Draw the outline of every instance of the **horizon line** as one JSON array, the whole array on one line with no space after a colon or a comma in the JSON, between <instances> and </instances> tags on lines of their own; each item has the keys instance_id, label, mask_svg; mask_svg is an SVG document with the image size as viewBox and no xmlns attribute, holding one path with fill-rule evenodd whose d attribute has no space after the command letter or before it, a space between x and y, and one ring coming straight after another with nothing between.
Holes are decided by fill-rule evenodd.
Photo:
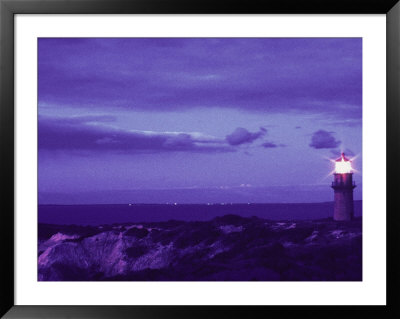
<instances>
[{"instance_id":1,"label":"horizon line","mask_svg":"<svg viewBox=\"0 0 400 319\"><path fill-rule=\"evenodd\" d=\"M38 206L92 206L119 205L135 206L142 205L158 205L179 206L198 205L213 206L217 206L217 205L221 206L240 205L282 205L305 204L323 204L334 203L333 199L332 201L312 202L252 202L244 202L234 203L230 202L196 203L147 203L98 203L65 204L55 203L50 203L42 204L38 203ZM363 199L354 199L354 202L361 202Z\"/></svg>"}]
</instances>

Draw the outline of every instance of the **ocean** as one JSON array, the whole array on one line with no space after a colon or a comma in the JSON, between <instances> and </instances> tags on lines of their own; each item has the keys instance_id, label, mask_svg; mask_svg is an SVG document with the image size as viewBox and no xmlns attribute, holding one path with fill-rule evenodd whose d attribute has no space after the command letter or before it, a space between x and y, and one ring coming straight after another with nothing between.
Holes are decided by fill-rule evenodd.
<instances>
[{"instance_id":1,"label":"ocean","mask_svg":"<svg viewBox=\"0 0 400 319\"><path fill-rule=\"evenodd\" d=\"M38 222L42 223L64 225L96 225L135 222L156 222L172 220L193 221L204 221L209 220L215 217L231 214L247 217L255 216L266 219L277 220L305 220L320 219L332 217L333 213L333 202L324 202L320 203L264 204L209 204L146 204L92 205L38 205ZM355 217L362 216L362 200L354 201L354 205Z\"/></svg>"}]
</instances>

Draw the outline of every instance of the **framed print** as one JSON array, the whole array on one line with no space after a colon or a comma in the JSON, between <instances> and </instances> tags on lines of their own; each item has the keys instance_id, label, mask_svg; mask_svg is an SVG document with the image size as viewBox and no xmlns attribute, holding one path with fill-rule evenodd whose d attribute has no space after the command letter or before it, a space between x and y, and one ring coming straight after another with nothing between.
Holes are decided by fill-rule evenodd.
<instances>
[{"instance_id":1,"label":"framed print","mask_svg":"<svg viewBox=\"0 0 400 319\"><path fill-rule=\"evenodd\" d=\"M279 3L232 5L175 2L75 1L24 2L1 1L1 119L3 203L2 315L12 317L178 317L231 316L235 311L245 316L320 316L322 312L345 317L369 312L388 319L398 314L396 285L398 274L395 190L399 104L399 5L395 1L359 3L351 0L346 8L330 1L317 4L306 1L302 3L287 1L291 10Z\"/></svg>"}]
</instances>

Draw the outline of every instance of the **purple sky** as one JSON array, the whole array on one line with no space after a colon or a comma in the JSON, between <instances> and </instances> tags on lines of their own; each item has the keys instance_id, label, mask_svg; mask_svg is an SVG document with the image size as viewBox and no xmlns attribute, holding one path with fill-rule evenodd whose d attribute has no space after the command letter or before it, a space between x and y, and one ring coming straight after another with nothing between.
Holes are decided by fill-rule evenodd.
<instances>
[{"instance_id":1,"label":"purple sky","mask_svg":"<svg viewBox=\"0 0 400 319\"><path fill-rule=\"evenodd\" d=\"M39 203L83 203L152 202L206 202L210 201L253 202L275 202L328 201L333 199L329 174L333 168L329 158L335 158L343 149L350 157L358 155L353 165L359 172L354 179L361 185L362 104L362 40L358 38L325 39L321 38L246 38L242 39L226 38L186 39L181 38L123 39L60 39L40 38L39 44ZM356 189L355 198L361 199L361 186Z\"/></svg>"}]
</instances>

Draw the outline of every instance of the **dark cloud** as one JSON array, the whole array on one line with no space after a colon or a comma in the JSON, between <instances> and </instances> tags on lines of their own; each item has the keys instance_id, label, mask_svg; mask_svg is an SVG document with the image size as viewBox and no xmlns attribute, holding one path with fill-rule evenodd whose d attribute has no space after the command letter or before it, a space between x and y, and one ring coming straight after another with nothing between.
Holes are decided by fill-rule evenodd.
<instances>
[{"instance_id":1,"label":"dark cloud","mask_svg":"<svg viewBox=\"0 0 400 319\"><path fill-rule=\"evenodd\" d=\"M135 131L125 130L106 125L101 122L110 122L113 118L99 117L93 116L66 118L52 118L40 116L39 119L39 136L38 143L40 149L53 150L84 151L113 151L123 153L146 152L165 152L178 151L201 152L226 152L235 150L223 140L197 133L183 133Z\"/></svg>"},{"instance_id":2,"label":"dark cloud","mask_svg":"<svg viewBox=\"0 0 400 319\"><path fill-rule=\"evenodd\" d=\"M266 142L261 145L265 148L274 148L278 147L278 145L272 142Z\"/></svg>"},{"instance_id":3,"label":"dark cloud","mask_svg":"<svg viewBox=\"0 0 400 319\"><path fill-rule=\"evenodd\" d=\"M321 149L328 148L326 149L334 148L338 147L341 143L341 141L336 140L334 136L333 137L333 132L329 132L324 130L319 130L315 132L314 132L312 137L309 146L314 148L317 149Z\"/></svg>"},{"instance_id":4,"label":"dark cloud","mask_svg":"<svg viewBox=\"0 0 400 319\"><path fill-rule=\"evenodd\" d=\"M174 132L162 132L127 130L118 128L112 125L116 118L110 116L96 115L94 116L64 117L55 117L39 116L39 135L38 144L40 149L49 150L88 151L112 151L120 153L149 152L166 152L177 151L200 152L231 152L235 151L235 147L244 144L249 144L260 138L266 134L267 130L261 126L258 132L251 132L244 128L240 127L236 129L224 139L221 139L200 133ZM271 148L282 146L271 142L266 142L261 145L266 148Z\"/></svg>"},{"instance_id":5,"label":"dark cloud","mask_svg":"<svg viewBox=\"0 0 400 319\"><path fill-rule=\"evenodd\" d=\"M243 144L247 143L251 143L262 136L266 133L266 129L264 128L260 128L260 131L256 132L250 132L244 128L239 127L232 133L226 136L226 140L229 144L234 146Z\"/></svg>"},{"instance_id":6,"label":"dark cloud","mask_svg":"<svg viewBox=\"0 0 400 319\"><path fill-rule=\"evenodd\" d=\"M144 111L173 111L201 107L213 107L232 108L250 111L284 113L293 111L317 114L333 120L352 119L361 119L362 101L362 38L307 38L289 39L270 38L234 39L230 38L184 39L88 39L84 40L40 38L39 43L39 103L77 107L88 107L119 108Z\"/></svg>"}]
</instances>

